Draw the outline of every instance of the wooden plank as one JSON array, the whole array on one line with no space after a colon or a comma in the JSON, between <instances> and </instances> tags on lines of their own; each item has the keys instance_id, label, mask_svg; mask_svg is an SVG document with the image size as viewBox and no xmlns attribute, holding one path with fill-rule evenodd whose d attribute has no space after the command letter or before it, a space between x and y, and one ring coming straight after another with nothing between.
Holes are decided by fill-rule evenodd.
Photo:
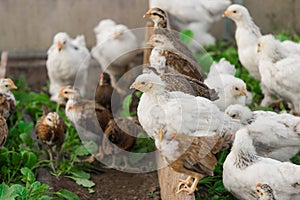
<instances>
[{"instance_id":1,"label":"wooden plank","mask_svg":"<svg viewBox=\"0 0 300 200\"><path fill-rule=\"evenodd\" d=\"M188 195L186 192L182 192L177 194L177 188L180 179L186 179L187 175L175 172L172 168L167 166L167 167L158 170L158 176L160 187L161 200L195 200L195 196L193 195ZM158 153L157 160L158 166L162 165L164 161L161 155L159 154Z\"/></svg>"},{"instance_id":2,"label":"wooden plank","mask_svg":"<svg viewBox=\"0 0 300 200\"><path fill-rule=\"evenodd\" d=\"M5 78L6 76L6 70L8 58L8 52L4 51L1 53L1 57L0 70L0 78Z\"/></svg>"},{"instance_id":3,"label":"wooden plank","mask_svg":"<svg viewBox=\"0 0 300 200\"><path fill-rule=\"evenodd\" d=\"M152 34L154 23L152 21L148 21L146 24L145 41L146 44L144 50L143 64L145 65L149 65L150 64L149 59L152 49L150 45L148 44L147 43L149 39Z\"/></svg>"}]
</instances>

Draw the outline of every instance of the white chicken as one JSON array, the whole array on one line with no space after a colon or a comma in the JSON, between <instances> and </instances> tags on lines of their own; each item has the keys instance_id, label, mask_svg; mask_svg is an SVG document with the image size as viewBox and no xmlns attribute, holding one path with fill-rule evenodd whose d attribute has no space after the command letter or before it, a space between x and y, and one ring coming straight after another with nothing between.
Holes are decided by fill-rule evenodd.
<instances>
[{"instance_id":1,"label":"white chicken","mask_svg":"<svg viewBox=\"0 0 300 200\"><path fill-rule=\"evenodd\" d=\"M257 154L264 157L267 157L282 161L289 161L289 159L300 151L300 118L286 113L278 114L274 112L268 111L251 111L248 107L239 105L231 105L226 109L225 113L234 119L240 119L242 124L247 125L250 137L253 139L253 143L256 149Z\"/></svg>"},{"instance_id":2,"label":"white chicken","mask_svg":"<svg viewBox=\"0 0 300 200\"><path fill-rule=\"evenodd\" d=\"M235 37L238 49L238 53L239 59L242 65L249 71L250 75L254 77L255 79L259 80L261 79L261 75L258 68L258 64L257 43L258 39L262 36L260 30L253 21L248 10L243 5L233 4L228 7L224 13L224 15L234 21L236 25ZM300 52L300 44L295 43L290 41L281 42L284 46L286 51L293 54L296 54ZM268 106L272 101L272 94L265 85L261 82L261 88L264 95L264 98L261 103L262 106Z\"/></svg>"},{"instance_id":3,"label":"white chicken","mask_svg":"<svg viewBox=\"0 0 300 200\"><path fill-rule=\"evenodd\" d=\"M94 29L97 41L96 46L92 48L91 53L94 58L100 63L102 70L108 72L112 77L112 83L114 87L116 84L116 80L128 70L128 66L132 61L135 57L137 53L138 45L137 39L133 32L126 26L122 24L117 24L113 20L109 19L105 19L100 21L98 25Z\"/></svg>"},{"instance_id":4,"label":"white chicken","mask_svg":"<svg viewBox=\"0 0 300 200\"><path fill-rule=\"evenodd\" d=\"M223 165L223 181L225 188L231 192L235 197L241 200L255 200L258 198L254 193L256 184L260 182L268 184L273 190L277 198L281 200L298 200L300 197L300 166L287 162L282 162L269 158L257 156L256 151L253 145L252 139L249 135L247 128L243 128L236 133L234 142L232 148Z\"/></svg>"},{"instance_id":5,"label":"white chicken","mask_svg":"<svg viewBox=\"0 0 300 200\"><path fill-rule=\"evenodd\" d=\"M261 37L258 42L259 62L259 69L261 76L261 81L267 88L271 93L284 100L292 104L292 111L300 115L300 80L298 76L300 72L300 55L293 55L287 53L280 42L276 40L272 35L267 35Z\"/></svg>"},{"instance_id":6,"label":"white chicken","mask_svg":"<svg viewBox=\"0 0 300 200\"><path fill-rule=\"evenodd\" d=\"M234 76L235 72L235 67L228 62L224 59L221 59L218 63L214 62L211 67L207 77L204 82L207 86L217 91L219 97L220 98L213 102L223 111L231 104L237 104L246 105L246 96L247 94L246 85L244 81Z\"/></svg>"},{"instance_id":7,"label":"white chicken","mask_svg":"<svg viewBox=\"0 0 300 200\"><path fill-rule=\"evenodd\" d=\"M192 51L201 50L199 44L204 45L209 45L215 43L215 39L208 31L213 22L214 22L220 18L222 13L225 9L232 2L229 0L212 0L208 1L204 0L189 0L185 1L179 0L166 1L160 0L149 0L149 4L150 8L157 7L162 9L168 12L170 20L171 27L176 29L177 31L181 31L185 29L191 30L194 34L194 38L197 43L191 43L189 47Z\"/></svg>"},{"instance_id":8,"label":"white chicken","mask_svg":"<svg viewBox=\"0 0 300 200\"><path fill-rule=\"evenodd\" d=\"M54 37L52 45L47 52L48 56L46 64L49 78L50 82L50 86L49 91L51 95L51 100L57 102L63 102L58 96L60 91L60 88L66 85L73 85L75 81L77 73L80 71L80 79L77 80L81 81L75 84L82 84L79 86L85 86L87 79L87 72L90 60L90 55L88 49L86 48L84 36L82 35L77 36L75 39L70 38L67 33L63 32L58 32ZM84 90L80 91L84 94Z\"/></svg>"}]
</instances>

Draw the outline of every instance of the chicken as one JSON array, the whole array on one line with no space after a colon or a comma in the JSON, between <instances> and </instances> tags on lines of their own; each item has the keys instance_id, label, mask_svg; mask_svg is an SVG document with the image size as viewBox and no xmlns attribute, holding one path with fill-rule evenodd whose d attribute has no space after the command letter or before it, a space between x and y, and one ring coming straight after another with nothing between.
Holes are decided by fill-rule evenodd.
<instances>
[{"instance_id":1,"label":"chicken","mask_svg":"<svg viewBox=\"0 0 300 200\"><path fill-rule=\"evenodd\" d=\"M47 149L51 163L51 167L54 172L55 172L55 167L53 163L53 156L52 147L56 145L56 151L58 152L57 161L61 161L61 147L64 142L66 130L67 128L64 121L56 112L52 112L47 108L45 104L42 104L43 114L38 120L37 120L35 129L36 127L35 133L40 142L47 145Z\"/></svg>"},{"instance_id":2,"label":"chicken","mask_svg":"<svg viewBox=\"0 0 300 200\"><path fill-rule=\"evenodd\" d=\"M185 75L176 73L159 73L155 68L147 66L144 70L143 72L146 73L153 73L160 76L160 77L166 84L166 90L171 91L179 91L195 96L201 96L213 101L219 98L217 93L214 89L210 89L207 85L200 81Z\"/></svg>"},{"instance_id":3,"label":"chicken","mask_svg":"<svg viewBox=\"0 0 300 200\"><path fill-rule=\"evenodd\" d=\"M103 72L108 72L112 77L112 85L116 88L116 80L122 76L129 68L128 67L137 54L138 45L136 36L128 27L122 24L117 24L113 20L109 19L105 19L100 21L98 25L94 29L97 40L96 46L92 48L91 52L93 57L100 63Z\"/></svg>"},{"instance_id":4,"label":"chicken","mask_svg":"<svg viewBox=\"0 0 300 200\"><path fill-rule=\"evenodd\" d=\"M207 76L210 77L216 76L221 74L225 74L234 76L236 72L235 66L233 65L228 61L224 58L223 58L218 62L213 62L210 68L210 70Z\"/></svg>"},{"instance_id":5,"label":"chicken","mask_svg":"<svg viewBox=\"0 0 300 200\"><path fill-rule=\"evenodd\" d=\"M202 97L195 97L178 91L170 92L165 89L166 86L160 77L154 74L141 74L130 87L143 92L138 108L138 118L140 123L149 136L155 140L155 144L157 148L175 171L187 174L191 176L186 180L181 181L178 187L178 192L185 191L191 194L196 188L199 179L207 175L211 175L216 162L214 155L217 152L229 143L236 130L240 128L240 123L236 120L232 120L228 118L219 110L217 106L207 99Z\"/></svg>"},{"instance_id":6,"label":"chicken","mask_svg":"<svg viewBox=\"0 0 300 200\"><path fill-rule=\"evenodd\" d=\"M112 155L112 162L111 167L113 168L117 168L115 161L116 154L121 154L123 158L124 164L124 166L120 169L132 169L128 162L128 156L125 151L131 151L133 148L136 142L136 138L138 134L139 133L144 132L137 120L134 118L128 117L126 118L119 118L111 119L108 124L105 130L104 135L107 137L103 139L103 145L104 153L106 154L111 153Z\"/></svg>"},{"instance_id":7,"label":"chicken","mask_svg":"<svg viewBox=\"0 0 300 200\"><path fill-rule=\"evenodd\" d=\"M247 128L242 128L236 133L234 142L232 148L223 165L223 182L226 189L230 192L238 199L252 200L257 199L253 193L256 184L260 182L268 184L273 190L277 198L281 200L295 200L300 198L300 166L287 162L282 162L269 158L261 157L256 154L256 151L253 145L252 139L249 135Z\"/></svg>"},{"instance_id":8,"label":"chicken","mask_svg":"<svg viewBox=\"0 0 300 200\"><path fill-rule=\"evenodd\" d=\"M215 134L210 136L205 136L193 137L175 133L172 133L170 137L164 136L160 141L156 141L156 143L159 143L158 149L164 157L169 164L171 168L177 172L186 174L190 176L185 180L180 180L177 189L177 193L185 191L189 194L193 194L197 187L199 180L206 176L212 176L216 165L217 161L215 154L227 146L227 142L219 134Z\"/></svg>"},{"instance_id":9,"label":"chicken","mask_svg":"<svg viewBox=\"0 0 300 200\"><path fill-rule=\"evenodd\" d=\"M80 96L79 92L74 89L70 86L65 86L67 87L62 87L59 96L68 99L65 110L66 115L69 121L71 121L78 133L82 141L86 143L87 142L92 141L100 146L103 137L103 133L106 127L109 122L113 117L110 111L104 107L90 100L84 99ZM97 157L102 158L104 155L102 151L101 146L98 153L94 156Z\"/></svg>"},{"instance_id":10,"label":"chicken","mask_svg":"<svg viewBox=\"0 0 300 200\"><path fill-rule=\"evenodd\" d=\"M208 1L204 0L191 0L185 1L177 0L169 1L153 0L149 0L150 8L158 7L168 12L172 28L180 32L181 31L187 29L193 31L194 35L194 39L196 42L190 44L189 48L193 51L202 50L199 44L204 45L209 45L215 43L215 38L208 32L211 25L220 18L222 13L229 4L231 3L230 0L212 0Z\"/></svg>"},{"instance_id":11,"label":"chicken","mask_svg":"<svg viewBox=\"0 0 300 200\"><path fill-rule=\"evenodd\" d=\"M256 185L256 189L254 190L255 194L259 197L256 199L261 200L276 200L274 193L271 187L267 184L265 184L257 183Z\"/></svg>"},{"instance_id":12,"label":"chicken","mask_svg":"<svg viewBox=\"0 0 300 200\"><path fill-rule=\"evenodd\" d=\"M209 87L215 89L218 94L220 98L214 102L219 108L220 110L224 111L229 105L234 104L238 104L245 105L246 103L246 96L247 92L246 87L246 83L242 80L238 78L234 77L234 75L228 74L223 74L221 73L219 74L213 71L211 72L216 75L210 75L210 73L209 72L208 78L203 82Z\"/></svg>"},{"instance_id":13,"label":"chicken","mask_svg":"<svg viewBox=\"0 0 300 200\"><path fill-rule=\"evenodd\" d=\"M237 26L235 36L236 41L238 49L238 53L239 59L242 65L249 71L250 75L254 77L255 79L260 80L262 75L258 67L258 63L257 44L258 40L262 35L259 28L253 21L248 11L245 7L241 5L233 4L228 7L224 13L224 17L225 16L233 20ZM261 103L262 106L268 106L272 101L272 92L265 86L263 82L261 84L261 88L264 95L264 98ZM297 50L294 45L287 44L289 43L294 43L290 41L282 42L285 47L285 51L296 55L299 50Z\"/></svg>"},{"instance_id":14,"label":"chicken","mask_svg":"<svg viewBox=\"0 0 300 200\"><path fill-rule=\"evenodd\" d=\"M300 115L300 87L298 87L300 84L300 80L297 75L300 73L300 55L291 55L286 52L283 48L280 42L276 41L272 35L267 35L261 37L258 42L259 62L259 69L261 76L261 81L267 88L271 93L284 100L292 104L292 111Z\"/></svg>"},{"instance_id":15,"label":"chicken","mask_svg":"<svg viewBox=\"0 0 300 200\"><path fill-rule=\"evenodd\" d=\"M151 36L150 41L151 45L155 47L151 50L150 61L150 65L156 69L160 73L177 73L185 75L200 81L203 81L205 76L203 71L197 62L182 51L179 46L176 46L174 42L164 34L155 34Z\"/></svg>"},{"instance_id":16,"label":"chicken","mask_svg":"<svg viewBox=\"0 0 300 200\"><path fill-rule=\"evenodd\" d=\"M0 115L2 115L6 120L13 114L16 107L16 101L14 96L11 92L10 90L13 89L17 89L17 87L14 83L10 78L5 78L7 79L0 79Z\"/></svg>"},{"instance_id":17,"label":"chicken","mask_svg":"<svg viewBox=\"0 0 300 200\"><path fill-rule=\"evenodd\" d=\"M158 8L150 8L146 13L143 18L150 18L154 23L154 35L150 39L149 43L153 45L154 47L151 52L150 59L150 63L152 67L156 68L158 72L162 73L168 71L168 67L173 69L177 72L182 73L198 80L203 81L206 76L205 73L199 65L192 52L188 48L188 47L179 40L178 34L170 30L168 21L168 17L166 12Z\"/></svg>"},{"instance_id":18,"label":"chicken","mask_svg":"<svg viewBox=\"0 0 300 200\"><path fill-rule=\"evenodd\" d=\"M52 45L47 52L48 56L46 64L49 78L50 82L50 86L49 91L51 95L51 100L57 102L62 103L64 99L59 99L58 97L60 90L60 88L66 85L74 85L77 73L80 73L80 77L77 78L76 83L78 85L83 86L81 92L84 95L84 87L87 81L87 72L90 60L90 54L88 50L85 45L84 36L82 35L78 36L74 39L70 38L67 33L59 32L54 37Z\"/></svg>"},{"instance_id":19,"label":"chicken","mask_svg":"<svg viewBox=\"0 0 300 200\"><path fill-rule=\"evenodd\" d=\"M118 98L120 98L116 90L115 91L113 86L112 88L110 76L108 73L104 72L100 75L99 83L96 89L95 96L95 102L103 106L112 112L112 107L114 111L115 110L119 107L118 106L120 99Z\"/></svg>"},{"instance_id":20,"label":"chicken","mask_svg":"<svg viewBox=\"0 0 300 200\"><path fill-rule=\"evenodd\" d=\"M166 85L159 76L152 74L143 74L139 76L131 86L131 88L134 88L143 92L138 108L138 119L145 131L153 138L155 137L154 130L160 129L162 125L168 127L167 132L178 133L187 135L196 134L200 136L203 135L212 135L215 131L219 131L220 133L224 133L229 130L236 129L236 130L240 127L240 123L236 123L238 120L232 120L222 112L219 109L214 103L207 99L202 97L195 97L191 95L176 91L174 92L168 92L165 88Z\"/></svg>"},{"instance_id":21,"label":"chicken","mask_svg":"<svg viewBox=\"0 0 300 200\"><path fill-rule=\"evenodd\" d=\"M8 127L6 121L4 117L0 115L0 148L5 145L8 133Z\"/></svg>"},{"instance_id":22,"label":"chicken","mask_svg":"<svg viewBox=\"0 0 300 200\"><path fill-rule=\"evenodd\" d=\"M300 151L300 118L286 113L278 114L273 112L261 111L257 111L251 112L251 110L245 107L238 105L233 105L228 107L225 113L232 117L236 119L240 119L243 124L247 125L250 137L253 139L253 143L256 149L257 154L264 157L267 157L282 161L289 161L289 159Z\"/></svg>"}]
</instances>

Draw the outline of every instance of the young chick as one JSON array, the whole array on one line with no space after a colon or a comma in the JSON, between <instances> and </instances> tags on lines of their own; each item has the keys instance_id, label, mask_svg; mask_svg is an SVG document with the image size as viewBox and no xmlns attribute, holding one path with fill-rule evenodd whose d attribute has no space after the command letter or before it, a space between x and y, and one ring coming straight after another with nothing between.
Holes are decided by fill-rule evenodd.
<instances>
[{"instance_id":1,"label":"young chick","mask_svg":"<svg viewBox=\"0 0 300 200\"><path fill-rule=\"evenodd\" d=\"M104 107L95 102L91 100L84 99L80 96L79 92L74 89L70 86L65 86L67 87L62 87L59 96L68 99L65 109L66 116L71 122L76 129L80 137L83 142L93 141L95 143L100 146L102 139L103 133L106 127L109 122L113 117L110 111ZM99 155L94 155L96 156L103 157L103 153L99 147Z\"/></svg>"},{"instance_id":2,"label":"young chick","mask_svg":"<svg viewBox=\"0 0 300 200\"><path fill-rule=\"evenodd\" d=\"M199 50L199 44L204 45L215 44L215 39L209 32L210 27L213 22L220 19L221 14L228 5L230 5L230 0L212 0L208 1L204 0L191 0L187 1L175 0L169 1L153 0L149 0L149 5L152 9L156 7L160 8L168 12L172 28L180 32L186 29L191 30L194 34L194 40L197 42L189 44L190 49L193 51Z\"/></svg>"},{"instance_id":3,"label":"young chick","mask_svg":"<svg viewBox=\"0 0 300 200\"><path fill-rule=\"evenodd\" d=\"M150 63L152 67L156 67L158 72L163 73L168 71L167 67L174 68L176 72L179 72L201 81L203 81L206 76L205 73L199 65L193 54L184 43L179 40L178 34L170 30L169 25L167 13L161 9L157 8L150 8L144 16L144 18L149 18L153 20L154 24L154 35L150 39L149 43L154 46L150 56ZM158 67L154 66L158 64ZM175 66L169 66L173 64Z\"/></svg>"},{"instance_id":4,"label":"young chick","mask_svg":"<svg viewBox=\"0 0 300 200\"><path fill-rule=\"evenodd\" d=\"M205 76L203 71L199 65L197 61L195 61L193 56L190 57L189 55L184 53L183 49L178 45L172 41L172 39L165 34L155 34L151 36L150 41L149 41L154 48L152 49L150 57L150 65L156 69L160 73L177 73L185 75L200 81L203 81ZM180 45L183 46L184 44Z\"/></svg>"},{"instance_id":5,"label":"young chick","mask_svg":"<svg viewBox=\"0 0 300 200\"><path fill-rule=\"evenodd\" d=\"M215 76L209 75L208 77L204 82L207 86L213 89L215 89L218 94L220 98L214 102L220 109L220 110L224 111L229 105L234 104L238 104L245 105L246 103L246 93L247 95L246 85L244 81L231 75L227 74L221 74L217 75L213 75Z\"/></svg>"},{"instance_id":6,"label":"young chick","mask_svg":"<svg viewBox=\"0 0 300 200\"><path fill-rule=\"evenodd\" d=\"M94 58L100 63L102 70L109 73L112 77L112 84L115 88L116 84L116 79L120 78L129 68L128 67L137 54L138 44L137 39L134 33L126 26L122 24L116 24L116 22L110 19L105 19L100 21L98 25L94 29L97 40L96 46L92 48L91 53Z\"/></svg>"},{"instance_id":7,"label":"young chick","mask_svg":"<svg viewBox=\"0 0 300 200\"><path fill-rule=\"evenodd\" d=\"M16 105L16 101L14 96L11 92L10 90L13 89L17 89L17 87L14 83L10 78L5 78L7 79L0 79L0 114L7 120L13 113L15 109Z\"/></svg>"},{"instance_id":8,"label":"young chick","mask_svg":"<svg viewBox=\"0 0 300 200\"><path fill-rule=\"evenodd\" d=\"M300 79L297 77L300 72L300 55L292 55L288 54L283 48L280 42L276 41L272 35L265 35L260 38L258 42L259 62L259 69L261 76L261 81L267 88L271 93L284 100L292 104L292 111L300 115Z\"/></svg>"},{"instance_id":9,"label":"young chick","mask_svg":"<svg viewBox=\"0 0 300 200\"><path fill-rule=\"evenodd\" d=\"M111 119L106 128L104 134L106 137L103 141L103 148L105 152L106 155L109 148L109 152L111 152L112 156L112 163L110 167L114 168L118 167L115 164L115 160L116 154L119 154L123 152L122 150L127 151L131 151L135 144L138 133L144 132L142 128L138 122L136 118L127 117L129 118L119 118ZM123 168L126 169L132 169L128 162L128 156L129 155L123 154L123 158L124 164Z\"/></svg>"},{"instance_id":10,"label":"young chick","mask_svg":"<svg viewBox=\"0 0 300 200\"><path fill-rule=\"evenodd\" d=\"M112 88L110 76L108 73L104 72L100 75L99 83L96 89L95 96L95 102L103 106L109 110L112 111L112 106L115 106L115 109L118 105L119 101L119 96L116 90L114 90L113 86ZM114 91L114 96L113 94ZM112 98L113 96L113 100Z\"/></svg>"},{"instance_id":11,"label":"young chick","mask_svg":"<svg viewBox=\"0 0 300 200\"><path fill-rule=\"evenodd\" d=\"M254 193L258 196L258 200L276 200L274 193L271 187L267 184L265 184L257 183L256 186L256 190L255 188Z\"/></svg>"},{"instance_id":12,"label":"young chick","mask_svg":"<svg viewBox=\"0 0 300 200\"><path fill-rule=\"evenodd\" d=\"M252 112L249 108L239 105L231 105L226 109L225 113L235 119L239 119L243 124L247 125L250 137L253 139L253 143L256 149L258 155L271 158L282 161L289 161L289 159L300 151L300 118L286 113L278 114L274 112L266 111L256 111Z\"/></svg>"},{"instance_id":13,"label":"young chick","mask_svg":"<svg viewBox=\"0 0 300 200\"><path fill-rule=\"evenodd\" d=\"M0 149L6 142L6 141L8 133L8 127L6 121L4 117L0 115Z\"/></svg>"},{"instance_id":14,"label":"young chick","mask_svg":"<svg viewBox=\"0 0 300 200\"><path fill-rule=\"evenodd\" d=\"M259 80L260 80L263 73L259 71L258 65L259 57L257 50L257 44L258 40L262 35L259 28L253 21L248 10L243 5L233 4L228 7L224 13L224 17L225 16L231 19L235 22L236 26L236 30L235 37L238 49L238 53L239 59L243 66L249 71L250 75ZM261 88L264 95L264 98L261 103L262 106L268 106L272 101L272 93L269 88L264 85L264 82L261 82ZM286 41L281 43L284 47L284 51L290 54L299 54L300 45L295 43L293 45L289 45L294 42ZM299 48L295 48L296 45Z\"/></svg>"},{"instance_id":15,"label":"young chick","mask_svg":"<svg viewBox=\"0 0 300 200\"><path fill-rule=\"evenodd\" d=\"M231 192L237 199L242 199L253 200L257 199L253 194L253 187L259 182L268 183L275 193L278 199L287 200L295 200L300 198L300 166L287 162L282 162L269 158L261 157L256 154L255 148L253 145L252 139L249 135L247 128L242 128L236 133L234 142L232 148L223 165L223 181L225 188Z\"/></svg>"},{"instance_id":16,"label":"young chick","mask_svg":"<svg viewBox=\"0 0 300 200\"><path fill-rule=\"evenodd\" d=\"M54 37L52 46L48 49L48 57L46 65L50 82L50 86L49 91L51 95L51 100L60 103L64 100L57 98L60 91L60 88L66 85L73 85L77 74L80 70L80 79L81 80L77 79L77 84L85 85L87 80L87 70L89 65L90 59L90 55L88 50L85 45L84 36L78 36L74 39L70 38L68 34L63 32L58 32Z\"/></svg>"},{"instance_id":17,"label":"young chick","mask_svg":"<svg viewBox=\"0 0 300 200\"><path fill-rule=\"evenodd\" d=\"M53 156L52 147L56 145L56 151L58 152L57 161L61 161L61 147L63 143L65 138L66 126L62 118L55 112L50 112L44 103L43 105L42 103L43 114L38 120L36 124L36 130L35 132L37 137L42 143L47 145L47 151L48 151L51 163L51 167L54 172L55 168L53 162Z\"/></svg>"}]
</instances>

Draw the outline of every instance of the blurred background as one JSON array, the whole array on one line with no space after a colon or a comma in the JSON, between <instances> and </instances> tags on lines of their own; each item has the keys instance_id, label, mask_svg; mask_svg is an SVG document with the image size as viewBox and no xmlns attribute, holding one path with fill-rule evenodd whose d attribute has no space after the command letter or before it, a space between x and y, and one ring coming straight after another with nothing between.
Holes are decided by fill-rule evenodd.
<instances>
[{"instance_id":1,"label":"blurred background","mask_svg":"<svg viewBox=\"0 0 300 200\"><path fill-rule=\"evenodd\" d=\"M1 37L0 44L0 50L17 51L44 51L48 49L52 43L53 36L60 31L66 31L72 38L79 34L84 34L86 38L88 49L95 45L96 39L93 29L101 19L110 18L131 28L140 28L145 26L146 20L142 18L143 14L148 10L148 0L57 0L28 0L24 1L16 0L0 0L0 21L1 25L0 32ZM245 5L249 10L254 20L263 33L272 33L278 30L295 30L298 34L300 31L300 15L296 15L300 8L300 1L292 0L232 0L233 3L237 3ZM218 39L227 38L231 38L234 32L235 25L228 19L221 19L211 27L211 33Z\"/></svg>"}]
</instances>

